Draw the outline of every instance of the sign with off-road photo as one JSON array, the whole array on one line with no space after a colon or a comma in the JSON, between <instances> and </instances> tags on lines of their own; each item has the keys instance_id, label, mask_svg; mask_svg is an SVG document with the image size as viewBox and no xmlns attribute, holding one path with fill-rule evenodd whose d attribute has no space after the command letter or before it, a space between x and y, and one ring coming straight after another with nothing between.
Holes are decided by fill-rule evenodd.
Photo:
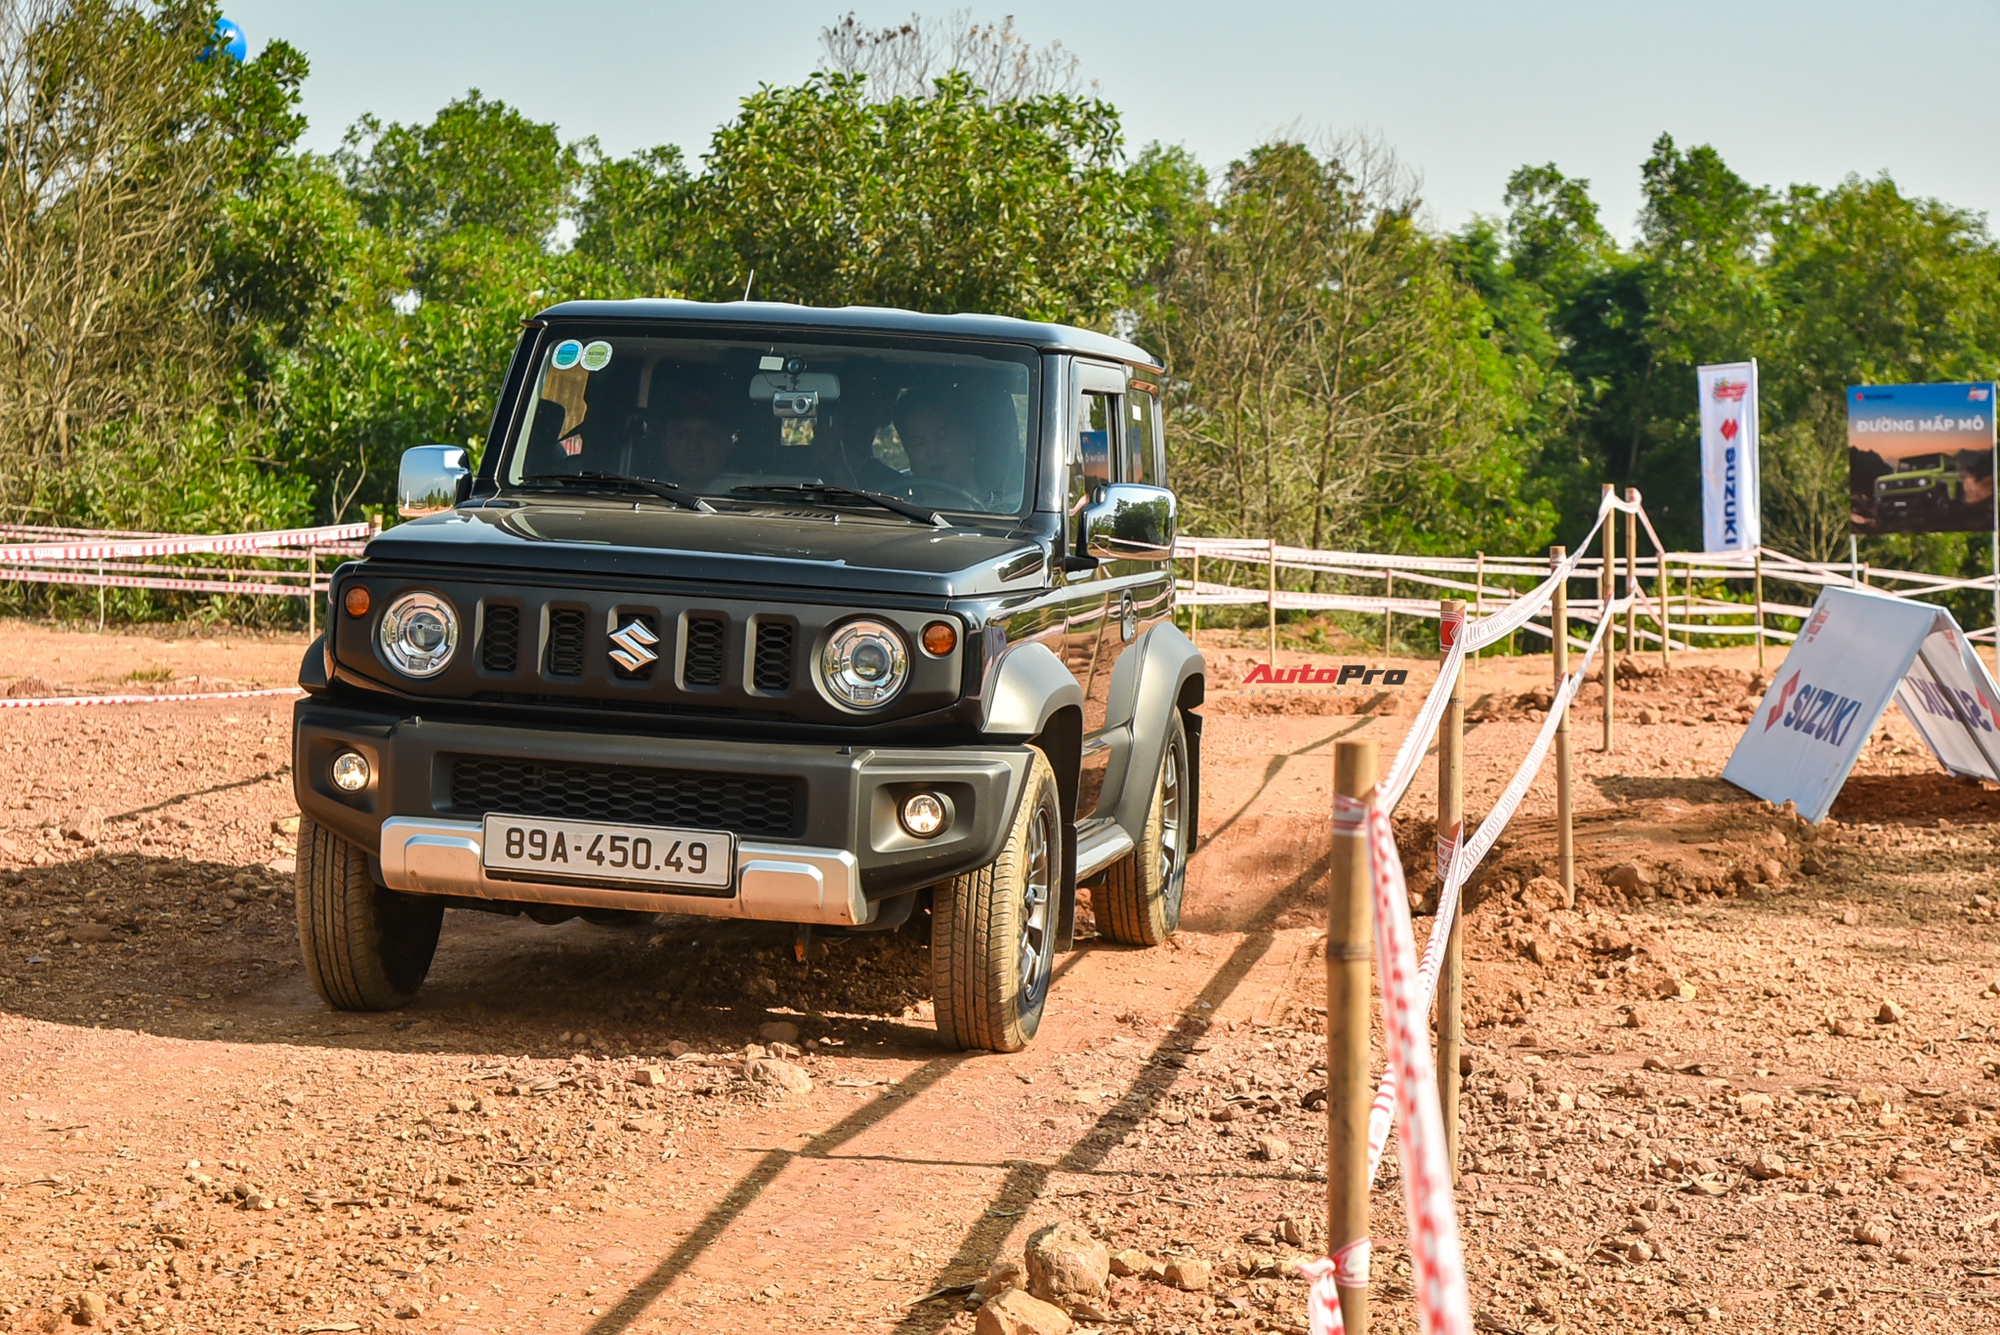
<instances>
[{"instance_id":1,"label":"sign with off-road photo","mask_svg":"<svg viewBox=\"0 0 2000 1335\"><path fill-rule=\"evenodd\" d=\"M1858 534L1989 531L1995 527L1994 472L1994 383L1967 383L1849 387L1846 394L1853 531Z\"/></svg>"}]
</instances>

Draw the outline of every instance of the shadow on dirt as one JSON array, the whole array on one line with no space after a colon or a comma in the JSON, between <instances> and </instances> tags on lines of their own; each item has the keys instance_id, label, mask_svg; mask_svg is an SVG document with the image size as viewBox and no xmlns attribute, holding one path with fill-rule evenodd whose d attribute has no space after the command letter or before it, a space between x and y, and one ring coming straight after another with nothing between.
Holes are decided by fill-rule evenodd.
<instances>
[{"instance_id":1,"label":"shadow on dirt","mask_svg":"<svg viewBox=\"0 0 2000 1335\"><path fill-rule=\"evenodd\" d=\"M553 926L478 911L449 911L428 984L411 1007L392 1013L359 1014L330 1011L312 992L300 963L291 880L267 868L127 854L0 872L0 1011L52 1023L117 1028L184 1038L365 1047L385 1050L566 1056L578 1050L655 1053L673 1039L706 1051L755 1041L759 1024L784 1016L831 1037L849 1034L902 1049L936 1044L920 1004L928 998L928 954L921 917L897 933L814 938L804 963L795 959L796 934L790 926L680 917L647 918L606 928L579 919Z\"/></svg>"},{"instance_id":2,"label":"shadow on dirt","mask_svg":"<svg viewBox=\"0 0 2000 1335\"><path fill-rule=\"evenodd\" d=\"M1593 784L1606 799L1615 803L1669 799L1699 805L1747 805L1759 801L1742 789L1719 778L1682 777L1606 776L1592 780Z\"/></svg>"},{"instance_id":3,"label":"shadow on dirt","mask_svg":"<svg viewBox=\"0 0 2000 1335\"><path fill-rule=\"evenodd\" d=\"M1941 772L1912 775L1851 776L1834 804L1830 815L1844 822L1932 826L1942 818L1958 823L1982 824L2000 821L2000 790L1976 780L1958 778Z\"/></svg>"}]
</instances>

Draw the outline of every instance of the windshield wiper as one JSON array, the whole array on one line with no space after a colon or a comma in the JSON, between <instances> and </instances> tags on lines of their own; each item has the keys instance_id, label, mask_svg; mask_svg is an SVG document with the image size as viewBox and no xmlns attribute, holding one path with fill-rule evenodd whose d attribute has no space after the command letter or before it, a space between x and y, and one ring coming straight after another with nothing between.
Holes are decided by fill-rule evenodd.
<instances>
[{"instance_id":1,"label":"windshield wiper","mask_svg":"<svg viewBox=\"0 0 2000 1335\"><path fill-rule=\"evenodd\" d=\"M656 479L599 471L580 471L573 473L523 475L521 482L551 482L564 483L577 482L621 484L635 487L687 509L714 514L714 509L702 497L675 484Z\"/></svg>"},{"instance_id":2,"label":"windshield wiper","mask_svg":"<svg viewBox=\"0 0 2000 1335\"><path fill-rule=\"evenodd\" d=\"M941 528L951 528L950 522L937 511L890 496L862 489L827 483L791 483L787 484L754 484L731 487L732 493L776 495L837 496L861 499L914 521Z\"/></svg>"}]
</instances>

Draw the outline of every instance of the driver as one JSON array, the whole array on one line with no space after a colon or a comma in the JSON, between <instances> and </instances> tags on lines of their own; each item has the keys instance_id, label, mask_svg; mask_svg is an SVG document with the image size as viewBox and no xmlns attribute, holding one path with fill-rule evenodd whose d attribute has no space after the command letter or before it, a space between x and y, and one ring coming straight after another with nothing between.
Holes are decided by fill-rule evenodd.
<instances>
[{"instance_id":1,"label":"driver","mask_svg":"<svg viewBox=\"0 0 2000 1335\"><path fill-rule=\"evenodd\" d=\"M663 440L666 469L663 480L697 491L709 487L726 471L735 441L727 426L711 417L694 415L674 418L664 429Z\"/></svg>"},{"instance_id":2,"label":"driver","mask_svg":"<svg viewBox=\"0 0 2000 1335\"><path fill-rule=\"evenodd\" d=\"M965 416L962 397L931 390L915 389L904 394L893 410L892 419L910 465L910 482L935 480L980 501L987 499L988 488L980 475L981 443L977 432Z\"/></svg>"}]
</instances>

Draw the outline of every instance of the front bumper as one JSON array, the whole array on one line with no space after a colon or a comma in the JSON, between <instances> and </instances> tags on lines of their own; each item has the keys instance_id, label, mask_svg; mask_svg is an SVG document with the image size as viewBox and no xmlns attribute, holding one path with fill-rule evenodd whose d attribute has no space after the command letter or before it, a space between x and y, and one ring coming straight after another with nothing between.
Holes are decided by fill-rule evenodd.
<instances>
[{"instance_id":1,"label":"front bumper","mask_svg":"<svg viewBox=\"0 0 2000 1335\"><path fill-rule=\"evenodd\" d=\"M875 906L863 896L857 858L851 852L791 845L738 842L733 894L722 896L633 890L622 887L535 882L491 878L483 865L483 823L475 821L430 820L395 817L382 823L379 858L383 883L398 891L496 900L849 926L864 925L874 918Z\"/></svg>"},{"instance_id":2,"label":"front bumper","mask_svg":"<svg viewBox=\"0 0 2000 1335\"><path fill-rule=\"evenodd\" d=\"M381 883L400 891L496 900L844 925L868 924L881 900L948 879L997 858L1034 755L1026 746L903 748L753 742L556 729L401 715L309 697L294 707L295 793L302 813L374 855ZM490 876L482 863L482 818L489 810L521 815L554 814L530 809L470 808L453 766L468 762L564 773L567 767L615 768L626 800L654 774L716 788L738 780L786 779L799 794L799 811L784 836L738 827L735 877L726 893L676 893L657 887L533 882ZM945 794L954 815L950 827L930 841L903 832L896 814L904 795L920 788ZM343 793L330 783L331 760L346 750L362 754L372 769L371 781L360 793ZM632 820L614 813L572 809L559 814L575 818ZM566 801L593 800L587 788L566 788Z\"/></svg>"}]
</instances>

